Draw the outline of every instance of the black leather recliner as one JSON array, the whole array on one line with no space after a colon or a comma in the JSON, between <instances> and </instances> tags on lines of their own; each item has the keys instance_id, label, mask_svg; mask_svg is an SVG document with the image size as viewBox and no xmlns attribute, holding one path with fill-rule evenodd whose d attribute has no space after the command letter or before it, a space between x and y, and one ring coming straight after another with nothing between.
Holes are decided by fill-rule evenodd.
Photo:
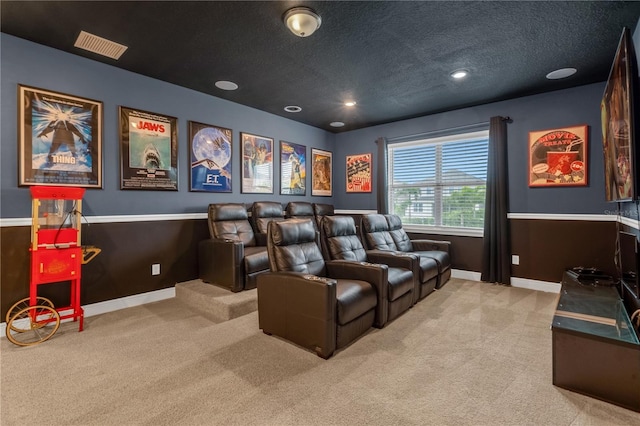
<instances>
[{"instance_id":1,"label":"black leather recliner","mask_svg":"<svg viewBox=\"0 0 640 426\"><path fill-rule=\"evenodd\" d=\"M411 240L403 228L401 218L397 215L388 213L385 217L389 225L389 230L394 241L399 250L406 252L416 253L422 257L428 257L434 259L438 265L439 278L436 288L441 288L451 278L450 241L441 241L422 239Z\"/></svg>"},{"instance_id":2,"label":"black leather recliner","mask_svg":"<svg viewBox=\"0 0 640 426\"><path fill-rule=\"evenodd\" d=\"M328 215L331 216L335 214L334 206L331 204L313 203L314 214L317 228L319 231L323 217Z\"/></svg>"},{"instance_id":3,"label":"black leather recliner","mask_svg":"<svg viewBox=\"0 0 640 426\"><path fill-rule=\"evenodd\" d=\"M333 260L344 260L358 262L382 263L388 265L388 293L386 297L385 316L387 321L391 321L410 308L414 302L414 292L420 291L418 264L417 256L409 254L378 250L365 250L357 234L355 222L352 216L325 216L321 224L321 239L323 251L325 258Z\"/></svg>"},{"instance_id":4,"label":"black leather recliner","mask_svg":"<svg viewBox=\"0 0 640 426\"><path fill-rule=\"evenodd\" d=\"M285 218L306 219L312 219L315 227L317 227L313 206L313 204L309 202L289 202L285 208Z\"/></svg>"},{"instance_id":5,"label":"black leather recliner","mask_svg":"<svg viewBox=\"0 0 640 426\"><path fill-rule=\"evenodd\" d=\"M285 220L284 214L281 203L268 201L259 201L253 203L251 207L251 219L254 228L257 245L266 247L268 223L273 220L280 221Z\"/></svg>"},{"instance_id":6,"label":"black leather recliner","mask_svg":"<svg viewBox=\"0 0 640 426\"><path fill-rule=\"evenodd\" d=\"M361 217L361 228L362 240L367 248L400 253L405 253L399 250L391 234L388 222L385 216L381 214L368 214ZM422 299L432 292L437 287L439 274L437 262L433 258L417 255L419 264L420 289L415 295L415 301Z\"/></svg>"},{"instance_id":7,"label":"black leather recliner","mask_svg":"<svg viewBox=\"0 0 640 426\"><path fill-rule=\"evenodd\" d=\"M316 240L316 232L310 219L290 219L282 222L270 222L268 228L268 245L270 272L258 276L258 301L259 327L267 334L273 334L315 351L322 358L329 358L336 350L344 347L368 331L372 325L380 322L381 310L387 290L388 266L342 261L325 261Z\"/></svg>"},{"instance_id":8,"label":"black leather recliner","mask_svg":"<svg viewBox=\"0 0 640 426\"><path fill-rule=\"evenodd\" d=\"M248 218L247 210L243 204L225 203L227 204L210 204L208 210L208 222L211 239L199 242L199 277L204 281L222 286L236 292L256 287L256 275L269 271L269 262L266 246L257 246L255 236Z\"/></svg>"}]
</instances>

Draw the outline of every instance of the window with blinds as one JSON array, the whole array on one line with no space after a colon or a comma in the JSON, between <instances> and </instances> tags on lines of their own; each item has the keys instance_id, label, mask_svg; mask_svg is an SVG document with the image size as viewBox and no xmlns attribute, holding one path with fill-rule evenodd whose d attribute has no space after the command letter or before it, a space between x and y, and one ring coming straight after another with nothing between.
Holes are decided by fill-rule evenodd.
<instances>
[{"instance_id":1,"label":"window with blinds","mask_svg":"<svg viewBox=\"0 0 640 426\"><path fill-rule=\"evenodd\" d=\"M389 206L390 212L399 215L402 219L404 227L410 230L462 235L482 235L484 218L489 131L482 131L393 144L388 145L388 162Z\"/></svg>"}]
</instances>

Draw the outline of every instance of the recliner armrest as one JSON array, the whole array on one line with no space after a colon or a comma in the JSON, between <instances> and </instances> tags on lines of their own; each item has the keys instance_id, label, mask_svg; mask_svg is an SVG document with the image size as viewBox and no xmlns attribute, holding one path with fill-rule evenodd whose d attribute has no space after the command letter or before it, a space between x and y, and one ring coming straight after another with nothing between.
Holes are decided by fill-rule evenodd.
<instances>
[{"instance_id":1,"label":"recliner armrest","mask_svg":"<svg viewBox=\"0 0 640 426\"><path fill-rule=\"evenodd\" d=\"M364 262L341 260L331 260L325 262L328 276L332 278L359 280L368 282L376 289L377 295L377 302L374 325L380 328L386 324L387 320L387 310L386 308L388 296L388 266L384 264L379 264Z\"/></svg>"},{"instance_id":2,"label":"recliner armrest","mask_svg":"<svg viewBox=\"0 0 640 426\"><path fill-rule=\"evenodd\" d=\"M404 252L381 250L367 250L366 253L368 261L375 263L380 263L385 264L391 267L405 268L406 269L413 270L419 266L419 256L409 252Z\"/></svg>"},{"instance_id":3,"label":"recliner armrest","mask_svg":"<svg viewBox=\"0 0 640 426\"><path fill-rule=\"evenodd\" d=\"M437 250L446 252L450 253L451 242L447 241L443 241L422 239L415 240L411 240L414 250L418 251L422 251Z\"/></svg>"},{"instance_id":4,"label":"recliner armrest","mask_svg":"<svg viewBox=\"0 0 640 426\"><path fill-rule=\"evenodd\" d=\"M336 286L336 281L333 279L295 272L267 272L257 276L259 326L263 331L280 336L316 351L318 355L325 359L331 356L336 348L337 307Z\"/></svg>"},{"instance_id":5,"label":"recliner armrest","mask_svg":"<svg viewBox=\"0 0 640 426\"><path fill-rule=\"evenodd\" d=\"M244 248L243 242L218 238L204 240L200 242L198 247L199 273L200 277L203 281L213 283L224 286L235 292L242 291L244 286L243 270Z\"/></svg>"}]
</instances>

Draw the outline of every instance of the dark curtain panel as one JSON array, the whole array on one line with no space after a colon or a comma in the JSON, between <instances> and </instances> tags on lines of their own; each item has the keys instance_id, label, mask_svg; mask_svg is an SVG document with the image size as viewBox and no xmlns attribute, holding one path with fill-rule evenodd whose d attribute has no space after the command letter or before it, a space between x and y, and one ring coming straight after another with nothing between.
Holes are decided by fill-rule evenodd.
<instances>
[{"instance_id":1,"label":"dark curtain panel","mask_svg":"<svg viewBox=\"0 0 640 426\"><path fill-rule=\"evenodd\" d=\"M387 190L388 192L387 183L387 139L382 137L381 137L376 140L377 148L378 165L377 178L377 209L378 213L385 214L389 213L388 208Z\"/></svg>"},{"instance_id":2,"label":"dark curtain panel","mask_svg":"<svg viewBox=\"0 0 640 426\"><path fill-rule=\"evenodd\" d=\"M508 209L508 184L507 161L507 126L508 117L491 117L490 122L485 212L484 226L483 255L481 277L482 281L510 285L510 238L509 225L507 217Z\"/></svg>"}]
</instances>

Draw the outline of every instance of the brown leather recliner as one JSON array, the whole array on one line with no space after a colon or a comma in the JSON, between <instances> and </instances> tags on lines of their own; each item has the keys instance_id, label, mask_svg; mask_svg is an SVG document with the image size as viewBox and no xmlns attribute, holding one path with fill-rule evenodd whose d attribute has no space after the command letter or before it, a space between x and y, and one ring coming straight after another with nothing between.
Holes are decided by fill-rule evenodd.
<instances>
[{"instance_id":1,"label":"brown leather recliner","mask_svg":"<svg viewBox=\"0 0 640 426\"><path fill-rule=\"evenodd\" d=\"M281 203L268 201L259 201L253 203L251 207L251 219L254 228L257 245L266 247L268 223L273 220L280 221L285 220L284 214Z\"/></svg>"},{"instance_id":2,"label":"brown leather recliner","mask_svg":"<svg viewBox=\"0 0 640 426\"><path fill-rule=\"evenodd\" d=\"M417 256L409 254L378 250L365 250L357 234L355 222L352 216L325 216L321 224L321 239L323 251L325 258L336 260L344 260L358 262L369 262L386 264L388 268L388 293L386 298L385 315L387 321L391 321L410 308L414 302L414 291L420 291L419 274Z\"/></svg>"},{"instance_id":3,"label":"brown leather recliner","mask_svg":"<svg viewBox=\"0 0 640 426\"><path fill-rule=\"evenodd\" d=\"M270 272L258 276L258 301L259 327L267 334L273 334L315 351L322 358L329 358L336 350L344 347L368 331L374 323L379 323L387 292L388 266L344 261L325 261L316 240L316 232L310 219L290 219L282 222L270 222L268 228L268 245Z\"/></svg>"},{"instance_id":4,"label":"brown leather recliner","mask_svg":"<svg viewBox=\"0 0 640 426\"><path fill-rule=\"evenodd\" d=\"M361 217L361 228L362 240L368 249L374 249L399 253L406 253L398 249L398 248L391 234L388 222L385 216L381 214L368 214ZM415 302L425 297L435 289L438 283L439 273L437 262L432 258L424 256L420 256L416 254L419 264L420 290L415 293Z\"/></svg>"},{"instance_id":5,"label":"brown leather recliner","mask_svg":"<svg viewBox=\"0 0 640 426\"><path fill-rule=\"evenodd\" d=\"M269 264L266 246L257 246L255 236L248 218L247 210L243 204L227 203L225 204L210 204L208 210L208 222L211 239L199 242L199 277L204 281L222 286L236 292L256 287L256 276L269 270Z\"/></svg>"}]
</instances>

